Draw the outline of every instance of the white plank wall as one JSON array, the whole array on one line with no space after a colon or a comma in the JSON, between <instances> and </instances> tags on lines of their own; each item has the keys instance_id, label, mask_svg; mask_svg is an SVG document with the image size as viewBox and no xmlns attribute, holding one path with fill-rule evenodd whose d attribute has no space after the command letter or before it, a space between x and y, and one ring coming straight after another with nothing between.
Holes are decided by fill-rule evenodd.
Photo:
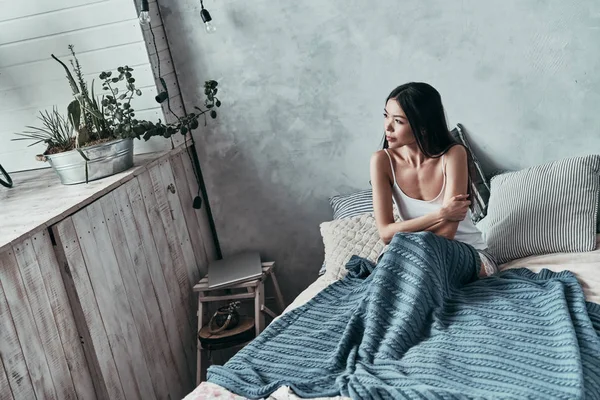
<instances>
[{"instance_id":1,"label":"white plank wall","mask_svg":"<svg viewBox=\"0 0 600 400\"><path fill-rule=\"evenodd\" d=\"M39 126L38 116L40 110L51 109L55 104L61 112L66 112L66 106L72 99L71 91L62 67L49 56L53 53L68 64L70 54L67 46L73 43L89 85L95 79L96 94L102 92L98 74L105 70L115 70L118 66L127 65L133 67L137 85L143 92L142 96L131 101L137 117L152 120L165 119L161 106L153 100L157 92L147 47L147 42L137 19L137 8L135 0L24 0L18 1L0 0L0 94L0 162L9 171L18 171L46 167L47 164L36 161L34 155L45 151L43 144L27 148L28 142L11 141L15 133L23 131L27 125ZM162 138L154 138L148 142L136 141L135 145L136 153L164 150L171 148L171 142ZM164 73L174 75L170 55L165 60ZM162 52L169 53L162 42L159 48ZM156 17L154 22L161 27L160 18ZM173 91L170 96L177 96L178 92Z\"/></svg>"}]
</instances>

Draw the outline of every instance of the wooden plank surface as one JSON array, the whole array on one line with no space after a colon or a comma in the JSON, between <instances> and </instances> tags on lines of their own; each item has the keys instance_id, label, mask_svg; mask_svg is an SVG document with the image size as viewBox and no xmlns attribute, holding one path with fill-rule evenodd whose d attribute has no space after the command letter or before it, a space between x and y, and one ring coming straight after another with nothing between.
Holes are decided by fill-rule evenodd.
<instances>
[{"instance_id":1,"label":"wooden plank surface","mask_svg":"<svg viewBox=\"0 0 600 400\"><path fill-rule=\"evenodd\" d=\"M205 253L207 256L209 262L217 259L217 254L206 207L203 200L202 206L199 210L194 209L203 241ZM182 161L187 181L190 189L190 193L194 196L200 192L198 188L199 186L198 181L194 172L193 165L187 150L181 153ZM200 271L205 273L207 271Z\"/></svg>"},{"instance_id":2,"label":"wooden plank surface","mask_svg":"<svg viewBox=\"0 0 600 400\"><path fill-rule=\"evenodd\" d=\"M161 232L153 233L157 230L161 230L160 221L151 205L153 201L146 199L150 192L147 186L143 192L141 191L139 177L123 186L127 191L133 221L135 225L129 224L126 230L134 235L136 230L139 234L139 241L135 240L133 244L136 248L138 242L142 249L142 254L145 259L148 270L148 276L143 269L139 271L145 283L142 287L145 292L146 305L152 318L152 325L155 331L160 334L160 326L164 327L173 361L182 384L181 388L188 388L192 380L186 354L186 345L183 341L181 332L184 328L183 310L180 296L173 296L169 291L170 287L178 288L176 282L172 280L167 285L167 277L171 276L169 272L165 274L162 260L169 262L168 247L165 246L166 240L158 241L155 237L162 238ZM149 178L146 173L142 179L143 184L149 184ZM127 240L133 237L128 235ZM124 207L123 212L128 211ZM158 319L161 315L163 320ZM122 204L127 204L124 200Z\"/></svg>"},{"instance_id":3,"label":"wooden plank surface","mask_svg":"<svg viewBox=\"0 0 600 400\"><path fill-rule=\"evenodd\" d=\"M160 60L160 66L161 72L160 70L162 76L168 75L174 72L174 68L173 63L171 59L169 49L165 49L158 52L158 58L157 57L156 54L149 55L150 63L154 68L155 72L155 76L157 76L158 70L158 59Z\"/></svg>"},{"instance_id":4,"label":"wooden plank surface","mask_svg":"<svg viewBox=\"0 0 600 400\"><path fill-rule=\"evenodd\" d=\"M16 330L3 286L4 282L0 278L0 354L5 371L10 371L7 375L8 383L10 387L10 392L18 399L35 399L35 395L33 386L26 362ZM0 253L0 271L8 268L8 264L9 260L17 261L13 259L12 249Z\"/></svg>"},{"instance_id":5,"label":"wooden plank surface","mask_svg":"<svg viewBox=\"0 0 600 400\"><path fill-rule=\"evenodd\" d=\"M88 329L93 348L93 356L97 361L100 374L98 378L102 379L101 385L106 391L110 399L126 399L125 395L117 369L99 308L84 259L82 250L80 246L80 238L76 233L73 218L69 217L57 224L56 229L61 241L65 256L68 262L69 270L83 313L86 325Z\"/></svg>"},{"instance_id":6,"label":"wooden plank surface","mask_svg":"<svg viewBox=\"0 0 600 400\"><path fill-rule=\"evenodd\" d=\"M149 225L142 202L137 181L133 180L113 192L114 199L116 203L118 216L123 230L124 240L128 248L142 301L140 304L144 307L149 333L149 346L154 346L159 360L155 362L162 369L172 400L184 397L182 381L187 380L187 368L182 344L177 329L168 294L158 259L154 242L150 232ZM130 201L130 192L134 201ZM163 303L163 307L159 306L159 301ZM156 272L151 275L150 269ZM172 334L167 336L167 330ZM155 285L152 278L157 280ZM148 359L149 364L154 362ZM144 235L146 240L141 240ZM144 333L140 334L145 337Z\"/></svg>"},{"instance_id":7,"label":"wooden plank surface","mask_svg":"<svg viewBox=\"0 0 600 400\"><path fill-rule=\"evenodd\" d=\"M73 381L62 345L61 340L46 290L31 238L26 240L13 247L16 258L32 313L35 326L30 329L37 329L43 350L41 357L45 357L56 394L58 399L77 399Z\"/></svg>"},{"instance_id":8,"label":"wooden plank surface","mask_svg":"<svg viewBox=\"0 0 600 400\"><path fill-rule=\"evenodd\" d=\"M6 343L19 343L22 334L27 343L38 343L26 350L0 347L4 368L24 368L29 381L20 374L13 377L6 373L6 384L25 393L36 392L33 396L48 398L113 398L117 399L152 398L181 398L194 387L195 357L196 303L192 288L201 275L198 266L207 262L198 216L191 206L191 195L183 158L174 159L175 168L168 159L186 149L180 147L168 155L145 164L130 175L90 195L85 203L54 218L58 248L56 255L46 230L38 227L29 240L24 234L0 248L2 267L0 271L2 295L7 313L0 314L0 337ZM13 324L12 308L17 309L17 318ZM26 302L14 303L16 298L26 298ZM176 192L172 194L167 188L171 183ZM15 266L4 268L11 259ZM79 307L69 308L74 300ZM85 329L80 336L80 321ZM64 191L70 187L58 186ZM49 191L42 187L39 192Z\"/></svg>"},{"instance_id":9,"label":"wooden plank surface","mask_svg":"<svg viewBox=\"0 0 600 400\"><path fill-rule=\"evenodd\" d=\"M158 254L162 270L172 305L172 309L176 316L178 329L182 342L190 379L194 376L195 360L195 340L192 334L195 330L195 323L190 322L190 312L191 290L188 290L188 279L183 264L181 255L177 258L178 251L174 248L175 258L170 246L176 245L173 241L173 237L169 238L163 223L162 215L168 213L170 219L170 211L166 202L159 205L155 193L159 190L163 190L159 184L155 187L150 176L151 168L148 172L137 177L148 219L152 227L151 231ZM157 172L156 168L153 173L156 181Z\"/></svg>"},{"instance_id":10,"label":"wooden plank surface","mask_svg":"<svg viewBox=\"0 0 600 400\"><path fill-rule=\"evenodd\" d=\"M2 22L0 25L0 44L4 44L40 37L48 36L61 33L66 29L63 25L56 22L59 21L69 21L69 30L85 29L90 27L118 22L129 19L131 19L129 13L119 12L115 12L116 9L122 8L124 4L122 0L109 0L85 5L80 7L62 8L53 12L44 12L25 18L18 18Z\"/></svg>"},{"instance_id":11,"label":"wooden plank surface","mask_svg":"<svg viewBox=\"0 0 600 400\"><path fill-rule=\"evenodd\" d=\"M171 114L171 110L180 117L185 114L179 86L163 23L159 8L158 3L154 1L149 3L149 12L151 19L151 23L147 26L142 27L142 31L153 70L156 81L157 90L161 92L164 90L158 79L159 74L164 79L169 93L169 102L165 102L161 103L162 108L166 121L170 123L178 119ZM183 136L179 135L175 135L172 139L177 147L185 141ZM159 64L158 59L160 59L160 72L159 69ZM153 38L151 31L155 34ZM158 58L155 56L158 52Z\"/></svg>"},{"instance_id":12,"label":"wooden plank surface","mask_svg":"<svg viewBox=\"0 0 600 400\"><path fill-rule=\"evenodd\" d=\"M62 0L59 2L55 2L35 1L36 7L32 7L31 1L16 2L12 0L0 0L0 9L4 10L0 17L0 21L22 18L40 13L48 13L57 11L63 8L75 7L98 2L98 0Z\"/></svg>"},{"instance_id":13,"label":"wooden plank surface","mask_svg":"<svg viewBox=\"0 0 600 400\"><path fill-rule=\"evenodd\" d=\"M85 74L93 74L97 76L103 71L116 69L115 60L122 60L122 64L130 64L133 66L147 65L148 57L145 45L142 41L115 47L111 47L77 55L81 65L85 67ZM31 85L42 84L54 80L64 80L64 68L48 55L43 61L9 66L2 69L3 74L12 78L0 81L0 90L4 90L12 88L24 81ZM68 82L65 82L65 89L57 94L61 97L70 92L69 86ZM97 86L95 92L99 94L102 90Z\"/></svg>"},{"instance_id":14,"label":"wooden plank surface","mask_svg":"<svg viewBox=\"0 0 600 400\"><path fill-rule=\"evenodd\" d=\"M26 293L25 284L22 279L14 252L8 251L0 256L0 279L18 338L18 342L22 344L21 347L35 394L38 399L58 399L54 387L40 336L34 320L34 314L32 310Z\"/></svg>"},{"instance_id":15,"label":"wooden plank surface","mask_svg":"<svg viewBox=\"0 0 600 400\"><path fill-rule=\"evenodd\" d=\"M0 68L49 59L52 53L60 59L70 59L71 55L67 45L72 43L78 54L99 50L108 47L132 43L138 41L137 34L140 28L138 21L130 20L102 26L79 30L64 32L58 35L48 36L22 42L18 44L19 51L16 51L16 45L0 46ZM94 71L87 71L89 65L85 65L84 74L93 73L93 76L86 80L91 83L91 79L99 77ZM55 75L56 80L68 85L62 78L61 73ZM11 0L11 6L6 6L10 9L17 3ZM55 4L59 2L43 2L49 4ZM150 68L146 61L144 68ZM133 67L136 64L129 64ZM100 84L96 80L96 85Z\"/></svg>"},{"instance_id":16,"label":"wooden plank surface","mask_svg":"<svg viewBox=\"0 0 600 400\"><path fill-rule=\"evenodd\" d=\"M208 263L208 259L204 247L202 233L199 226L196 211L193 207L193 199L196 194L192 195L190 192L190 187L186 175L182 158L188 155L184 153L180 153L169 159L172 170L177 196L181 204L181 208L185 218L185 222L195 256L198 273L194 283L197 283L199 277L203 276L206 271Z\"/></svg>"},{"instance_id":17,"label":"wooden plank surface","mask_svg":"<svg viewBox=\"0 0 600 400\"><path fill-rule=\"evenodd\" d=\"M185 308L183 310L186 314L189 327L183 339L184 343L192 343L191 354L196 353L196 340L190 339L189 333L198 331L195 315L196 311L196 305L192 290L194 284L199 275L191 273L192 269L197 271L193 251L189 243L189 239L181 211L174 209L175 205L180 205L177 198L170 203L168 194L172 194L167 188L173 181L163 179L163 171L168 168L170 172L170 165L165 165L168 161L158 163L154 168L148 170L157 204L157 208L163 225L166 240L171 254L172 266L180 288L180 293ZM192 368L192 375L195 375L193 359L190 355L188 363ZM191 335L192 339L196 335Z\"/></svg>"},{"instance_id":18,"label":"wooden plank surface","mask_svg":"<svg viewBox=\"0 0 600 400\"><path fill-rule=\"evenodd\" d=\"M0 202L2 206L0 213L0 219L2 226L0 233L0 250L4 250L13 243L30 236L32 232L45 227L49 227L81 209L103 195L146 171L161 160L186 149L182 146L166 152L138 155L134 157L134 167L121 173L99 180L83 184L66 186L61 184L55 173L50 169L23 172L11 174L14 184L13 188L0 191ZM55 201L58 197L62 201Z\"/></svg>"},{"instance_id":19,"label":"wooden plank surface","mask_svg":"<svg viewBox=\"0 0 600 400\"><path fill-rule=\"evenodd\" d=\"M131 315L137 331L131 333L136 336L131 341L133 342L132 355L137 363L142 365L135 368L138 374L137 368L145 369L149 375L154 392L154 396L159 399L165 399L169 397L165 376L168 374L162 369L165 363L160 350L156 342L156 336L150 328L148 318L144 304L144 299L141 293L133 265L132 257L118 211L118 207L129 207L129 202L119 206L115 201L115 192L121 191L126 193L122 186L99 200L110 239L118 265L118 273L120 273L131 311ZM145 397L153 397L149 395Z\"/></svg>"},{"instance_id":20,"label":"wooden plank surface","mask_svg":"<svg viewBox=\"0 0 600 400\"><path fill-rule=\"evenodd\" d=\"M45 229L33 234L32 243L41 275L41 280L45 287L50 307L51 307L68 367L78 399L95 399L96 396L90 372L72 310L61 275L60 268L48 233Z\"/></svg>"},{"instance_id":21,"label":"wooden plank surface","mask_svg":"<svg viewBox=\"0 0 600 400\"><path fill-rule=\"evenodd\" d=\"M166 187L162 192L170 208L170 217L169 222L176 234L176 237L179 241L179 247L182 251L183 259L189 282L188 292L191 292L191 288L200 278L200 273L197 265L202 262L202 258L196 259L195 254L187 227L187 220L180 199L180 194L177 189L176 182L171 165L172 158L158 164L157 168L159 169L163 187ZM195 300L191 298L192 310L195 310Z\"/></svg>"},{"instance_id":22,"label":"wooden plank surface","mask_svg":"<svg viewBox=\"0 0 600 400\"><path fill-rule=\"evenodd\" d=\"M171 263L169 263L179 286L179 292L184 304L188 311L187 314L189 319L189 311L194 308L192 299L188 290L194 285L191 284L187 266L193 263L193 250L190 258L190 252L184 251L184 242L179 238L178 231L179 229L174 222L175 218L175 213L167 197L168 186L171 182L163 181L161 171L164 167L164 163L162 162L147 171L150 179L150 187L152 191L148 199L155 202L155 208L159 216L164 233L164 238L170 253Z\"/></svg>"},{"instance_id":23,"label":"wooden plank surface","mask_svg":"<svg viewBox=\"0 0 600 400\"><path fill-rule=\"evenodd\" d=\"M81 249L87 268L90 280L106 332L123 389L128 400L136 399L147 393L145 381L136 379L136 367L140 367L134 360L134 348L130 348L130 332L123 328L126 320L131 318L128 302L124 288L120 279L117 262L107 233L101 208L99 202L94 202L79 212L73 215L72 219L79 239Z\"/></svg>"},{"instance_id":24,"label":"wooden plank surface","mask_svg":"<svg viewBox=\"0 0 600 400\"><path fill-rule=\"evenodd\" d=\"M61 93L65 87L68 89L64 95L65 104L72 100L72 94L69 87L63 80L55 80L38 84L35 91L24 91L22 87L16 87L4 90L3 95L0 99L0 109L5 113L19 109L37 107L44 108L58 102L57 93ZM148 90L148 96L137 97L130 102L134 109L145 109L158 106L151 91L147 88L154 88L154 79L149 65L139 69L135 68L133 72L135 79L136 88L143 90ZM9 142L9 147L12 143L12 150L22 148L25 142L21 141ZM88 80L91 86L91 81L98 78L97 74L89 74L83 78ZM96 92L101 91L102 87L96 81L95 88ZM25 128L21 126L17 132L21 131ZM4 126L0 132L6 132Z\"/></svg>"},{"instance_id":25,"label":"wooden plank surface","mask_svg":"<svg viewBox=\"0 0 600 400\"><path fill-rule=\"evenodd\" d=\"M14 398L12 394L12 391L9 384L5 368L1 356L0 359L0 400L13 400ZM1 339L1 334L0 337Z\"/></svg>"}]
</instances>

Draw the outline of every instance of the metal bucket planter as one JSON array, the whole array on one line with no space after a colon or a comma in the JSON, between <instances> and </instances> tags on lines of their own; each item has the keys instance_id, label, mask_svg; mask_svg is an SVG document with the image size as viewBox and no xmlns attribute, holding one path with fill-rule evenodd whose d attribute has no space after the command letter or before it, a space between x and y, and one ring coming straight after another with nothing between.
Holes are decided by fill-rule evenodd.
<instances>
[{"instance_id":1,"label":"metal bucket planter","mask_svg":"<svg viewBox=\"0 0 600 400\"><path fill-rule=\"evenodd\" d=\"M121 139L93 146L82 148L81 151L85 156L87 160L81 155L79 151L75 150L49 155L42 156L45 160L49 162L60 178L62 184L67 185L76 184L99 179L125 171L133 166L133 139ZM86 174L86 163L87 165L87 177Z\"/></svg>"}]
</instances>

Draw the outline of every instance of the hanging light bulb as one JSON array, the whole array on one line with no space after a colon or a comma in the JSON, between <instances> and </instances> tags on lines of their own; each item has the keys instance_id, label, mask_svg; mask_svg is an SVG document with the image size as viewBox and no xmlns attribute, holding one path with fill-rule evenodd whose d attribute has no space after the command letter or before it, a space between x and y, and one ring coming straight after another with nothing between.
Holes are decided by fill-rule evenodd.
<instances>
[{"instance_id":1,"label":"hanging light bulb","mask_svg":"<svg viewBox=\"0 0 600 400\"><path fill-rule=\"evenodd\" d=\"M209 12L204 8L203 4L203 0L201 0L201 10L200 14L203 21L205 25L205 28L206 32L210 34L216 32L216 28L214 24L212 22L212 18Z\"/></svg>"},{"instance_id":2,"label":"hanging light bulb","mask_svg":"<svg viewBox=\"0 0 600 400\"><path fill-rule=\"evenodd\" d=\"M151 21L150 15L149 12L149 7L148 0L141 0L141 3L139 17L139 21L141 25L148 25Z\"/></svg>"}]
</instances>

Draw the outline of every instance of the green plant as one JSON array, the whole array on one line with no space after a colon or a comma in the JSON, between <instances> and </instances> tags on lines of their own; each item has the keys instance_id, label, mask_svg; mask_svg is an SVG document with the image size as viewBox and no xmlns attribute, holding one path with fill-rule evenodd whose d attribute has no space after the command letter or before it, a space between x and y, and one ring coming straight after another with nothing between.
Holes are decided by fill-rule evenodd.
<instances>
[{"instance_id":1,"label":"green plant","mask_svg":"<svg viewBox=\"0 0 600 400\"><path fill-rule=\"evenodd\" d=\"M135 137L132 128L137 125L139 121L134 120L135 112L131 104L133 97L142 95L141 90L135 87L135 79L132 74L133 68L126 65L117 68L117 75L113 76L112 71L102 72L99 77L103 80L102 86L104 91L108 91L111 94L103 95L101 102L104 117L109 121L114 136L124 138ZM117 86L120 82L125 83L121 87Z\"/></svg>"},{"instance_id":2,"label":"green plant","mask_svg":"<svg viewBox=\"0 0 600 400\"><path fill-rule=\"evenodd\" d=\"M51 112L46 111L40 111L38 118L42 123L42 127L26 126L31 130L15 134L21 137L12 139L13 140L32 140L34 141L30 146L43 142L50 148L59 150L55 152L66 151L72 149L74 145L73 126L71 122L58 112L55 106Z\"/></svg>"},{"instance_id":3,"label":"green plant","mask_svg":"<svg viewBox=\"0 0 600 400\"><path fill-rule=\"evenodd\" d=\"M74 49L74 45L70 44L68 47L70 51L73 58L69 61L77 77L79 84L79 88L81 92L81 98L87 100L91 99L90 98L86 83L84 79L81 65L75 53ZM91 112L88 111L84 113L85 126L89 127L93 126L93 121ZM93 89L93 81L92 83L92 91ZM79 104L79 100L78 102L73 104ZM78 123L80 118L77 118ZM70 114L74 117L76 115ZM80 116L80 110L79 113Z\"/></svg>"},{"instance_id":4,"label":"green plant","mask_svg":"<svg viewBox=\"0 0 600 400\"><path fill-rule=\"evenodd\" d=\"M76 147L80 147L90 142L109 139L113 138L112 132L108 123L104 117L101 106L99 104L94 93L94 82L92 79L91 94L89 91L83 76L81 65L74 50L74 45L68 45L69 49L73 58L69 61L77 77L77 82L66 64L51 53L51 57L61 64L65 71L75 99L67 106L68 116L77 133Z\"/></svg>"},{"instance_id":5,"label":"green plant","mask_svg":"<svg viewBox=\"0 0 600 400\"><path fill-rule=\"evenodd\" d=\"M204 127L207 123L207 115L214 119L217 117L217 112L213 107L221 107L221 102L216 96L218 83L213 80L205 81L205 96L206 94L205 104L206 110L196 106L194 108L199 112L186 114L182 118L171 112L178 120L169 124L164 124L159 120L157 124L147 121L139 121L133 129L134 133L138 139L141 135L145 140L149 140L152 136L161 136L168 138L177 133L184 135L191 133L200 126L199 120L202 116L204 120Z\"/></svg>"},{"instance_id":6,"label":"green plant","mask_svg":"<svg viewBox=\"0 0 600 400\"><path fill-rule=\"evenodd\" d=\"M182 118L171 112L176 118L176 122L165 124L160 119L156 122L135 119L135 111L131 104L131 100L136 96L142 96L142 91L136 87L132 68L126 65L118 67L116 71L104 71L98 76L102 81L103 94L99 103L94 94L93 80L91 87L91 95L87 91L87 86L84 82L80 64L75 53L72 44L69 48L74 59L71 63L79 82L77 82L66 65L53 55L51 56L62 65L66 72L76 100L68 105L69 117L78 132L88 126L89 140L134 138L148 140L154 136L160 136L168 138L178 133L186 135L199 127L199 119L203 117L205 127L207 123L206 115L214 119L218 116L215 108L221 107L221 101L217 98L218 88L218 83L213 80L206 81L204 86L205 100L205 109L194 107L198 112L185 114ZM169 101L167 89L157 97L157 102ZM83 110L84 125L80 124L80 116ZM164 80L160 77L161 85L166 88ZM80 145L86 144L80 141Z\"/></svg>"},{"instance_id":7,"label":"green plant","mask_svg":"<svg viewBox=\"0 0 600 400\"><path fill-rule=\"evenodd\" d=\"M159 75L159 79L164 90L155 99L160 103L167 101L167 108L176 119L173 123L164 124L160 119L156 122L136 119L134 109L131 103L134 97L142 95L141 89L136 88L132 68L126 65L118 67L115 71L104 71L98 76L102 82L103 95L98 99L94 91L94 79L89 87L85 81L81 65L74 50L74 45L68 45L72 58L70 62L72 70L62 61L53 54L50 56L64 68L74 99L67 105L67 119L54 108L52 113L42 113L43 128L27 127L34 130L19 134L20 138L12 140L35 140L34 144L44 142L49 146L44 154L49 154L77 149L87 145L110 140L134 138L148 140L155 135L169 138L178 133L185 135L192 132L200 126L199 118L203 118L206 127L208 114L213 119L217 117L216 108L221 107L221 101L217 98L218 84L215 80L206 81L204 86L205 100L205 109L195 106L197 112L186 114L180 117L171 110L168 93L164 79Z\"/></svg>"}]
</instances>

